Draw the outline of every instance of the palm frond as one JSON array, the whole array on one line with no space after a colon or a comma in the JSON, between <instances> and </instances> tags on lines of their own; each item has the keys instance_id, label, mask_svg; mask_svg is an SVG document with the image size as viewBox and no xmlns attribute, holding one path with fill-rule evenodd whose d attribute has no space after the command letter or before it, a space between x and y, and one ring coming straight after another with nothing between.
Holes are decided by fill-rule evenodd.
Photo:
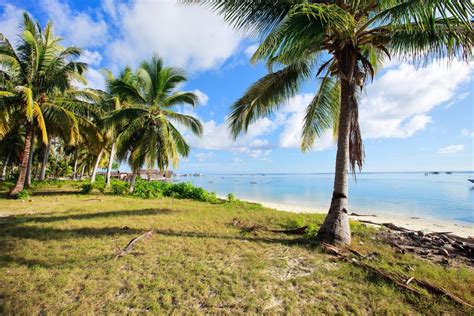
<instances>
[{"instance_id":1,"label":"palm frond","mask_svg":"<svg viewBox=\"0 0 474 316\"><path fill-rule=\"evenodd\" d=\"M166 110L162 112L166 115L166 117L190 129L192 133L193 133L198 136L201 136L203 132L203 128L202 124L199 119L196 118L192 116Z\"/></svg>"},{"instance_id":2,"label":"palm frond","mask_svg":"<svg viewBox=\"0 0 474 316\"><path fill-rule=\"evenodd\" d=\"M298 91L300 83L304 80L310 78L311 69L311 65L304 63L296 63L276 72L268 74L254 84L246 91L245 95L235 102L232 106L231 113L227 121L231 129L232 136L237 137L242 131L246 131L249 125L260 117L268 116L284 101L288 99Z\"/></svg>"},{"instance_id":3,"label":"palm frond","mask_svg":"<svg viewBox=\"0 0 474 316\"><path fill-rule=\"evenodd\" d=\"M316 139L322 136L327 130L332 128L336 123L339 116L340 104L340 93L339 82L333 78L330 78L328 72L321 80L320 86L318 92L308 106L303 123L301 145L301 150L305 152L311 149Z\"/></svg>"},{"instance_id":4,"label":"palm frond","mask_svg":"<svg viewBox=\"0 0 474 316\"><path fill-rule=\"evenodd\" d=\"M176 105L184 104L188 104L194 107L198 104L198 97L195 93L191 92L176 92L169 96L165 99L163 101L163 106L168 107L172 107Z\"/></svg>"}]
</instances>

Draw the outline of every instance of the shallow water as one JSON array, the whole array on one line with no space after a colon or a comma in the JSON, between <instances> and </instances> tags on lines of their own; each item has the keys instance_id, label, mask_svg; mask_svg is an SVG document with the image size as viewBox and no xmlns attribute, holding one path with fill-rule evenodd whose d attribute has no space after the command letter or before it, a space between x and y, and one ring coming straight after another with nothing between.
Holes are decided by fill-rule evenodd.
<instances>
[{"instance_id":1,"label":"shallow water","mask_svg":"<svg viewBox=\"0 0 474 316\"><path fill-rule=\"evenodd\" d=\"M474 223L474 185L466 180L474 177L474 173L432 174L426 176L422 173L366 173L357 175L357 181L351 178L349 187L350 197L350 212L393 215L398 214L405 216L454 220L463 222ZM333 174L268 174L266 175L206 175L199 177L178 177L174 181L187 181L221 195L226 195L232 192L237 198L285 204L313 208L317 211L325 210L329 205L332 192Z\"/></svg>"}]
</instances>

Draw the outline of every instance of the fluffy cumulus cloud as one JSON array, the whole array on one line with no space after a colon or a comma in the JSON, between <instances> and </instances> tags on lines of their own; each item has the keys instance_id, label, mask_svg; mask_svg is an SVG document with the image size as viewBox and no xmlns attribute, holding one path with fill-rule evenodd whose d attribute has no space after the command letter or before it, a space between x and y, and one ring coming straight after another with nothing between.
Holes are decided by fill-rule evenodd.
<instances>
[{"instance_id":1,"label":"fluffy cumulus cloud","mask_svg":"<svg viewBox=\"0 0 474 316\"><path fill-rule=\"evenodd\" d=\"M192 147L209 150L215 150L230 151L237 155L242 154L254 158L265 159L271 152L273 145L266 139L260 137L270 134L278 126L268 118L262 118L250 125L247 133L235 140L231 135L228 127L225 122L219 123L213 120L203 122L204 132L201 137L196 136L183 129L183 132L188 142ZM197 159L205 157L200 155ZM190 113L186 113L196 115L196 113Z\"/></svg>"},{"instance_id":2,"label":"fluffy cumulus cloud","mask_svg":"<svg viewBox=\"0 0 474 316\"><path fill-rule=\"evenodd\" d=\"M276 115L278 124L282 126L283 129L279 136L279 146L286 148L299 148L301 143L301 136L303 123L307 106L309 105L315 94L301 94L293 97L288 101ZM326 133L316 140L313 149L316 150L322 150L333 147L334 143L331 130L326 132Z\"/></svg>"},{"instance_id":3,"label":"fluffy cumulus cloud","mask_svg":"<svg viewBox=\"0 0 474 316\"><path fill-rule=\"evenodd\" d=\"M198 89L196 89L192 91L192 92L197 95L199 104L202 105L206 105L208 103L209 99L208 95Z\"/></svg>"},{"instance_id":4,"label":"fluffy cumulus cloud","mask_svg":"<svg viewBox=\"0 0 474 316\"><path fill-rule=\"evenodd\" d=\"M468 80L474 68L474 63L467 64L460 61L453 61L451 65L447 66L446 60L438 63L433 63L418 69L411 65L403 63L392 67L372 84L368 86L361 102L360 116L363 136L367 138L406 138L425 128L432 120L428 114L435 107L454 98L459 87Z\"/></svg>"},{"instance_id":5,"label":"fluffy cumulus cloud","mask_svg":"<svg viewBox=\"0 0 474 316\"><path fill-rule=\"evenodd\" d=\"M260 45L254 44L249 46L244 50L244 54L245 53L247 57L251 58L257 50L259 46Z\"/></svg>"},{"instance_id":6,"label":"fluffy cumulus cloud","mask_svg":"<svg viewBox=\"0 0 474 316\"><path fill-rule=\"evenodd\" d=\"M94 68L90 67L87 71L85 75L85 77L87 81L87 86L91 88L96 89L105 90L106 88L106 84L105 79L102 73L98 70Z\"/></svg>"},{"instance_id":7,"label":"fluffy cumulus cloud","mask_svg":"<svg viewBox=\"0 0 474 316\"><path fill-rule=\"evenodd\" d=\"M39 3L42 9L47 15L50 20L54 21L55 30L67 40L67 43L73 45L81 47L98 47L103 45L106 43L108 36L108 30L107 23L99 16L95 17L94 15L83 12L74 11L68 4L55 0L40 0Z\"/></svg>"},{"instance_id":8,"label":"fluffy cumulus cloud","mask_svg":"<svg viewBox=\"0 0 474 316\"><path fill-rule=\"evenodd\" d=\"M20 25L22 20L22 10L14 6L9 4L0 5L0 9L4 12L0 16L0 32L10 40L13 45L16 41Z\"/></svg>"},{"instance_id":9,"label":"fluffy cumulus cloud","mask_svg":"<svg viewBox=\"0 0 474 316\"><path fill-rule=\"evenodd\" d=\"M464 145L460 144L458 145L452 145L440 148L438 151L439 154L454 154L460 152L464 150Z\"/></svg>"},{"instance_id":10,"label":"fluffy cumulus cloud","mask_svg":"<svg viewBox=\"0 0 474 316\"><path fill-rule=\"evenodd\" d=\"M90 65L91 66L97 66L101 63L102 59L103 59L101 54L97 51L84 50L78 60L82 62L84 62Z\"/></svg>"},{"instance_id":11,"label":"fluffy cumulus cloud","mask_svg":"<svg viewBox=\"0 0 474 316\"><path fill-rule=\"evenodd\" d=\"M121 65L127 64L134 65L142 59L150 57L150 52L157 52L170 64L185 67L193 71L216 68L235 52L240 42L240 36L230 27L224 23L220 17L206 8L198 6L185 6L172 0L152 1L137 0L126 4L114 5L112 0L107 0L102 3L109 14L117 20L119 37L112 41L108 48L110 55L111 63Z\"/></svg>"}]
</instances>

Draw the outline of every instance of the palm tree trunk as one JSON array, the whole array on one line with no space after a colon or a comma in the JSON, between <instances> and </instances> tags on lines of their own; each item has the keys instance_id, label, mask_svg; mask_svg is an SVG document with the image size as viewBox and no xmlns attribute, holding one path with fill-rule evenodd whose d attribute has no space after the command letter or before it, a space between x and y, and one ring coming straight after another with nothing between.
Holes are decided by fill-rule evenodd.
<instances>
[{"instance_id":1,"label":"palm tree trunk","mask_svg":"<svg viewBox=\"0 0 474 316\"><path fill-rule=\"evenodd\" d=\"M46 173L46 169L50 153L51 141L50 137L48 137L48 144L44 146L43 157L42 161L41 170L39 178L40 181L43 181L45 178Z\"/></svg>"},{"instance_id":2,"label":"palm tree trunk","mask_svg":"<svg viewBox=\"0 0 474 316\"><path fill-rule=\"evenodd\" d=\"M81 171L79 180L83 180L81 179L83 178L86 166L86 164L84 164Z\"/></svg>"},{"instance_id":3,"label":"palm tree trunk","mask_svg":"<svg viewBox=\"0 0 474 316\"><path fill-rule=\"evenodd\" d=\"M76 180L77 174L77 167L78 163L77 154L77 148L74 153L74 165L72 179L75 180Z\"/></svg>"},{"instance_id":4,"label":"palm tree trunk","mask_svg":"<svg viewBox=\"0 0 474 316\"><path fill-rule=\"evenodd\" d=\"M137 173L134 169L132 172L132 177L130 183L129 193L133 193L136 180L137 174Z\"/></svg>"},{"instance_id":5,"label":"palm tree trunk","mask_svg":"<svg viewBox=\"0 0 474 316\"><path fill-rule=\"evenodd\" d=\"M25 185L28 189L31 185L32 173L32 166L34 150L36 134L36 129L33 125L32 139L31 137L31 145L28 160L27 170L25 182Z\"/></svg>"},{"instance_id":6,"label":"palm tree trunk","mask_svg":"<svg viewBox=\"0 0 474 316\"><path fill-rule=\"evenodd\" d=\"M9 163L11 152L12 151L8 151L7 157L5 158L4 163L2 167L2 171L1 178L2 180L6 180L6 175L7 167Z\"/></svg>"},{"instance_id":7,"label":"palm tree trunk","mask_svg":"<svg viewBox=\"0 0 474 316\"><path fill-rule=\"evenodd\" d=\"M110 180L111 176L112 166L115 154L115 143L112 143L109 159L107 171L106 183L108 187L110 184Z\"/></svg>"},{"instance_id":8,"label":"palm tree trunk","mask_svg":"<svg viewBox=\"0 0 474 316\"><path fill-rule=\"evenodd\" d=\"M95 182L96 178L97 170L104 151L102 148L98 156L92 173L90 182L93 183Z\"/></svg>"},{"instance_id":9,"label":"palm tree trunk","mask_svg":"<svg viewBox=\"0 0 474 316\"><path fill-rule=\"evenodd\" d=\"M17 181L15 186L11 192L9 193L9 197L16 197L16 195L24 189L26 176L27 172L29 158L31 149L33 132L33 127L31 123L27 123L26 125L25 144L24 148L19 166L19 173Z\"/></svg>"},{"instance_id":10,"label":"palm tree trunk","mask_svg":"<svg viewBox=\"0 0 474 316\"><path fill-rule=\"evenodd\" d=\"M339 120L337 148L334 187L332 199L329 211L317 235L318 240L334 244L349 245L351 241L351 237L348 214L348 179L349 157L349 144L350 122L351 110L350 105L351 91L350 82L341 78L341 108Z\"/></svg>"}]
</instances>

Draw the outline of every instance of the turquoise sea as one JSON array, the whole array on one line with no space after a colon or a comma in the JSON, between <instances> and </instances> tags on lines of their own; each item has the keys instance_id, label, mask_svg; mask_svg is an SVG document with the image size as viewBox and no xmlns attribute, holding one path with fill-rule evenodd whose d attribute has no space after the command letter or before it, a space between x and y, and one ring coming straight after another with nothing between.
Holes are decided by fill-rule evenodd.
<instances>
[{"instance_id":1,"label":"turquoise sea","mask_svg":"<svg viewBox=\"0 0 474 316\"><path fill-rule=\"evenodd\" d=\"M443 219L474 224L474 185L466 180L474 178L474 173L432 174L426 175L422 173L365 173L357 175L357 180L350 179L350 212L373 214L399 215L414 217ZM178 177L174 181L187 181L223 196L232 192L237 198L313 208L318 212L328 208L332 192L333 174L266 174L246 175L216 174L197 177Z\"/></svg>"}]
</instances>

